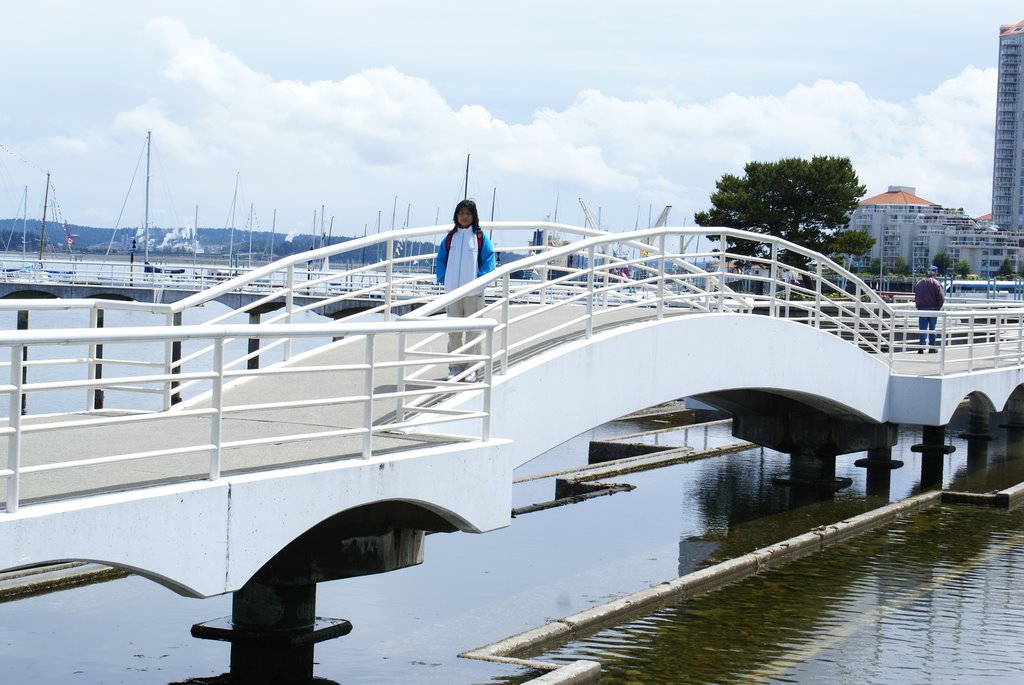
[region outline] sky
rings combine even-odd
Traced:
[[[742,175],[746,162],[819,155],[849,156],[869,198],[893,185],[912,186],[922,198],[978,216],[990,212],[999,25],[1024,21],[1024,6],[1009,1],[875,0],[564,1],[546,0],[202,0],[3,0],[0,83],[0,218],[41,218],[46,172],[52,181],[49,219],[97,227],[139,227],[145,220],[146,135],[151,131],[149,224],[164,227],[202,226],[317,233],[321,216],[335,236],[450,222],[455,203],[463,197],[468,155],[469,191],[484,220],[584,222],[579,199],[613,232],[647,227],[664,205],[671,205],[670,226],[692,225],[694,212],[708,209],[716,181],[724,174]]]

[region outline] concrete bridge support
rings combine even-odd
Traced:
[[[892,450],[890,446],[867,449],[867,457],[855,461],[855,466],[867,468],[866,494],[871,497],[882,497],[888,499],[890,495],[891,477],[892,471],[903,466],[904,461],[892,459]]]
[[[1007,457],[1013,459],[1024,458],[1024,398],[1018,398],[1011,396],[1007,403],[1006,410],[1007,410],[1006,423],[999,426],[1006,430],[1006,451]]]
[[[968,421],[967,430],[958,436],[968,441],[967,468],[968,475],[986,467],[988,460],[988,444],[994,437],[989,431],[989,427],[992,409],[990,403],[978,394],[972,394],[969,403]]]
[[[921,475],[921,490],[941,488],[943,477],[943,458],[956,450],[954,446],[945,444],[946,426],[927,426],[922,426],[922,442],[911,446],[911,451],[922,454]]]
[[[351,631],[351,624],[344,620],[317,620],[315,613],[316,583],[285,586],[264,584],[258,581],[251,581],[233,595],[231,627],[238,634],[232,642],[230,668],[231,682],[259,685],[274,683],[310,683],[313,678],[314,645],[318,642],[347,634]]]
[[[731,394],[724,403],[733,414],[733,435],[791,455],[791,472],[789,478],[775,480],[777,484],[805,488],[811,488],[831,493],[850,485],[853,481],[848,478],[836,478],[836,455],[869,450],[888,449],[896,443],[898,437],[896,424],[873,422],[855,417],[836,415],[786,397],[781,397],[758,391],[746,391]],[[886,463],[888,469],[894,468],[890,458]]]
[[[317,643],[346,635],[353,629],[351,623],[344,619],[317,617],[315,610],[317,582],[387,572],[422,563],[426,529],[449,531],[453,527],[437,515],[407,504],[390,501],[335,515],[293,541],[270,560],[241,588],[233,593],[231,616],[192,626],[192,636],[231,642],[230,683],[245,685],[309,684],[313,682],[314,647]]]

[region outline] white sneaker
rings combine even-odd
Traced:
[[[461,371],[458,367],[449,367],[448,373],[445,379],[449,381],[454,379]]]

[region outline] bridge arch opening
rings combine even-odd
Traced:
[[[13,291],[11,292],[0,299],[58,299],[58,295],[35,289],[27,288],[28,289]]]
[[[337,513],[321,521],[291,541],[270,558],[250,579],[270,584],[304,584],[386,572],[421,563],[423,559],[424,537],[427,532],[453,532],[459,529],[460,516],[423,503],[403,500],[389,500],[370,503]]]

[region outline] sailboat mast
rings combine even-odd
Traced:
[[[273,262],[274,260],[274,247],[276,228],[276,207],[273,211],[272,224],[272,232],[270,246],[270,261]]]
[[[24,191],[23,220],[23,260],[27,260],[27,197],[28,187],[26,184]]]
[[[44,193],[44,203],[41,224],[39,251],[39,260],[42,260],[43,254],[43,249],[45,242],[45,226],[48,201],[48,191],[50,183],[50,173],[47,171],[46,187]]]
[[[332,237],[334,216],[333,214],[329,223],[326,241],[326,246],[330,246]],[[324,257],[322,266],[322,270],[326,272],[330,270],[329,255]]]
[[[198,203],[195,208],[195,213],[193,231],[192,239],[193,247],[193,266],[195,269],[197,257],[197,243],[198,221]]]
[[[150,172],[151,131],[147,131],[147,138],[146,172],[145,195],[144,224],[144,262],[149,263],[149,206]]]
[[[493,224],[495,211],[496,193],[496,185],[492,191],[492,204],[491,209],[490,220]],[[493,225],[489,233],[489,237],[493,239]]]
[[[237,194],[240,172],[236,172],[236,182],[231,207],[230,220],[229,257],[229,268],[234,266],[233,248],[235,221],[235,213],[237,198]]]
[[[249,228],[249,243],[248,252],[249,250],[247,265],[248,269],[252,267],[253,233],[253,217],[254,203],[250,203]]]
[[[470,158],[470,154],[467,154],[466,167],[465,173],[464,192],[464,200],[468,198],[468,182],[469,176]]]

